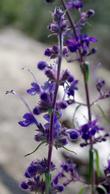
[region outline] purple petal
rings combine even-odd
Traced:
[[[37,121],[31,113],[27,113],[23,115],[24,120],[22,121],[20,121],[17,123],[23,127],[26,127],[32,124],[37,123]]]

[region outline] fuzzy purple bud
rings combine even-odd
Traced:
[[[40,70],[44,70],[46,66],[47,68],[48,64],[44,61],[41,61],[37,64],[37,68]]]
[[[45,92],[43,92],[43,94],[42,92],[40,96],[41,100],[42,100],[47,102],[48,100],[48,94]]]
[[[51,48],[47,48],[44,53],[44,55],[50,57],[52,54],[52,49]]]
[[[28,184],[27,183],[23,181],[20,185],[21,189],[26,190],[28,189]]]
[[[77,140],[79,136],[79,132],[75,130],[70,129],[72,130],[68,131],[69,136],[71,140]]]

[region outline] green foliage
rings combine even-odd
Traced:
[[[47,28],[45,27],[48,25],[51,11],[54,6],[54,2],[53,4],[48,4],[44,1],[46,0],[0,0],[0,27],[2,27],[5,25],[13,25],[18,28],[24,31],[31,36],[36,39],[43,42],[47,42],[48,33],[49,33]],[[97,27],[97,23],[101,23],[105,25],[105,24],[109,26],[110,22],[110,14],[109,9],[110,5],[110,1],[106,0],[85,0],[87,4],[87,7],[90,8],[90,7],[94,8],[96,12],[96,16],[94,18],[93,22]],[[58,0],[56,1],[59,2]],[[51,42],[51,37],[50,40]]]

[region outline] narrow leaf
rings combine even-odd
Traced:
[[[95,162],[96,168],[97,176],[101,176],[100,165],[100,160],[98,151],[95,149],[94,148],[95,158]]]
[[[89,67],[89,63],[87,61],[85,64],[86,76],[86,81],[90,80],[89,79],[90,70]]]
[[[85,189],[83,188],[81,188],[78,194],[83,194]]]
[[[85,194],[85,191],[89,189],[89,186],[83,186],[85,187],[81,188],[78,194]]]
[[[98,188],[102,190],[105,194],[109,194],[108,193],[105,188],[104,186],[100,185],[98,185]]]
[[[36,152],[42,144],[47,143],[44,141],[42,142],[31,152],[25,155],[25,157],[26,157]]]
[[[76,156],[77,154],[77,153],[71,150],[70,150],[64,146],[62,148],[69,152],[71,152],[75,154]]]
[[[45,176],[46,190],[46,194],[49,194],[50,193],[51,185],[51,175],[48,171],[46,174],[45,172]]]
[[[93,173],[94,169],[94,151],[90,149],[89,154],[89,173],[88,171],[89,178],[90,182],[91,180],[91,176],[92,178],[94,171]]]
[[[73,120],[75,120],[75,116],[78,110],[81,106],[81,104],[79,104],[75,109],[73,116]]]
[[[103,110],[100,105],[97,105],[97,106],[101,113],[104,119],[105,119],[107,123],[110,123],[110,120],[109,119]]]

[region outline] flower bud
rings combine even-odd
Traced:
[[[58,33],[59,32],[59,28],[57,24],[53,23],[49,25],[49,30],[54,33]]]
[[[94,16],[95,12],[93,9],[89,9],[87,12],[87,17],[91,17]]]
[[[37,68],[40,70],[44,70],[47,65],[48,67],[48,65],[45,61],[41,61],[37,64]]]

